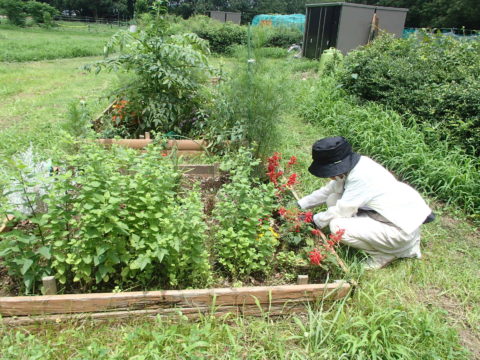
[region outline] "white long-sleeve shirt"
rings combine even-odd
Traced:
[[[327,226],[333,218],[346,218],[354,216],[360,208],[373,210],[407,233],[411,233],[419,228],[431,211],[419,193],[407,184],[397,181],[393,175],[382,166],[366,156],[362,156],[357,164],[344,179],[331,181],[325,186],[300,200],[298,205],[303,209],[313,208],[324,203],[331,194],[337,193],[341,196],[334,206],[329,207],[326,211],[314,215],[314,222],[321,227]]]

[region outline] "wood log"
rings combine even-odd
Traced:
[[[114,144],[121,146],[130,148],[135,149],[143,149],[154,141],[150,139],[97,139],[97,142],[106,146],[110,146]],[[166,144],[166,150],[170,150],[176,148],[179,150],[198,151],[203,151],[207,145],[204,140],[169,140]]]
[[[159,316],[175,319],[182,317],[192,320],[196,320],[203,316],[207,316],[224,317],[229,315],[238,316],[281,316],[305,311],[305,303],[288,303],[286,304],[279,304],[267,305],[263,304],[257,305],[231,306],[224,306],[220,308],[206,307],[197,308],[138,310],[88,313],[72,314],[64,314],[41,316],[32,316],[8,317],[0,319],[0,324],[12,326],[25,326],[49,323],[62,324],[75,322],[92,321],[126,320],[139,317],[152,318]]]
[[[294,302],[301,303],[320,300],[335,300],[346,296],[350,289],[350,284],[344,283],[271,286],[182,290],[173,290],[138,292],[58,295],[5,297],[0,297],[0,316],[19,316],[95,312],[116,311],[183,308],[204,308],[228,306],[239,306],[259,304],[282,304]]]
[[[179,165],[179,169],[185,172],[187,176],[188,175],[198,176],[211,177],[216,177],[218,174],[217,169],[218,171],[218,164],[208,165],[183,164],[185,165]]]

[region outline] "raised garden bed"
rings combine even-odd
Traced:
[[[224,288],[189,290],[177,290],[138,292],[35,296],[0,297],[0,314],[5,325],[15,325],[20,326],[48,322],[59,323],[66,321],[87,319],[96,320],[121,319],[143,316],[164,316],[173,317],[181,315],[194,319],[204,314],[210,314],[220,316],[230,313],[237,315],[261,315],[267,313],[271,315],[283,315],[304,310],[307,303],[338,300],[348,295],[351,286],[346,282],[336,282],[329,284],[319,284]]]
[[[175,315],[180,311],[190,318],[214,310],[219,315],[229,312],[253,315],[268,311],[273,315],[297,311],[308,302],[337,299],[346,295],[350,287],[348,283],[321,284],[341,274],[320,263],[328,257],[310,249],[321,246],[321,237],[312,238],[309,215],[282,208],[278,201],[287,197],[286,189],[276,166],[270,177],[275,178],[275,186],[250,178],[257,163],[246,150],[241,150],[223,164],[232,170],[229,176],[219,173],[217,165],[175,165],[175,160],[161,155],[158,148],[150,147],[143,156],[117,147],[107,151],[88,142],[80,153],[65,161],[69,174],[55,173],[51,193],[46,200],[48,212],[44,218],[40,213],[30,223],[23,218],[2,241],[1,256],[17,281],[15,291],[4,295],[18,294],[24,280],[26,293],[40,294],[40,279],[55,276],[61,295],[0,297],[0,313],[8,324],[28,324],[33,322],[83,318],[101,319],[142,315]],[[299,275],[309,274],[313,284],[292,285]],[[56,293],[56,286],[47,286],[44,281],[42,293]],[[126,289],[149,289],[162,291],[122,292]],[[200,288],[207,285],[213,289],[181,290],[187,287]],[[341,260],[331,257],[332,263],[342,266]],[[292,158],[288,166],[294,166]],[[119,294],[106,293],[113,290]]]

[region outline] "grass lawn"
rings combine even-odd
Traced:
[[[115,75],[107,73],[102,73],[98,75],[82,70],[82,66],[98,59],[96,58],[74,58],[22,63],[0,63],[0,96],[2,100],[0,104],[0,127],[1,133],[0,151],[10,153],[33,140],[37,142],[47,141],[54,127],[61,121],[65,119],[68,107],[71,102],[86,101],[94,113],[99,112],[107,105],[107,99],[99,100],[100,96],[105,95],[115,79]]]
[[[24,28],[13,27],[8,25],[0,25],[0,61],[19,62],[45,60],[50,59],[95,56],[103,54],[103,47],[105,43],[119,28],[114,26],[111,28],[105,25],[93,25],[89,27],[81,23],[69,23],[63,22],[57,27],[49,29],[41,28],[36,26]]]
[[[348,300],[334,304],[330,311],[317,312],[313,310],[304,315],[279,319],[261,318],[230,318],[217,320],[206,317],[195,324],[184,320],[174,323],[159,319],[149,323],[141,319],[125,323],[85,324],[70,323],[53,326],[40,326],[27,329],[13,329],[0,326],[0,345],[3,359],[202,359],[373,359],[480,359],[480,275],[479,270],[480,246],[478,229],[440,205],[436,205],[437,221],[423,227],[422,250],[423,260],[399,260],[384,270],[368,273],[358,272],[360,286]],[[64,118],[67,104],[73,99],[86,99],[98,112],[104,104],[95,102],[113,82],[112,74],[102,74],[96,77],[79,70],[80,66],[92,60],[83,58],[19,64],[1,64],[0,71],[1,117],[0,149],[6,153],[23,148],[32,140],[44,147],[51,145],[45,134],[55,135],[58,131],[56,124]],[[310,162],[310,145],[323,135],[321,127],[308,124],[291,110],[280,118],[281,134],[277,150],[286,156],[298,156],[300,181],[299,192],[304,194],[321,186],[321,181],[312,177],[306,170]],[[309,87],[316,79],[298,70],[292,83],[286,86],[286,91],[292,91],[295,86]],[[280,72],[289,72],[295,65],[276,61],[271,63]],[[359,258],[359,254],[350,254],[346,248],[342,250],[349,263]],[[229,59],[225,71],[236,71]]]

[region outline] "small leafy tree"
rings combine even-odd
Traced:
[[[14,25],[21,26],[25,26],[26,17],[27,15],[24,2],[17,0],[0,0],[0,12],[6,15],[10,23]]]
[[[59,13],[57,9],[45,3],[36,1],[27,1],[24,6],[26,11],[33,19],[37,24],[44,23],[50,25],[52,17]]]
[[[146,131],[155,130],[163,132],[173,131],[185,134],[191,130],[200,116],[199,111],[204,98],[201,90],[202,84],[211,71],[206,54],[210,53],[206,42],[194,34],[166,35],[167,24],[164,17],[166,11],[161,2],[155,2],[156,16],[150,22],[146,29],[136,33],[122,31],[114,35],[106,47],[106,56],[110,55],[115,49],[120,48],[120,53],[93,64],[98,72],[104,69],[109,71],[121,69],[134,74],[134,79],[117,91],[117,97],[128,100],[129,105],[126,111],[136,114],[137,120],[123,125],[129,127],[131,135],[137,135]]]

